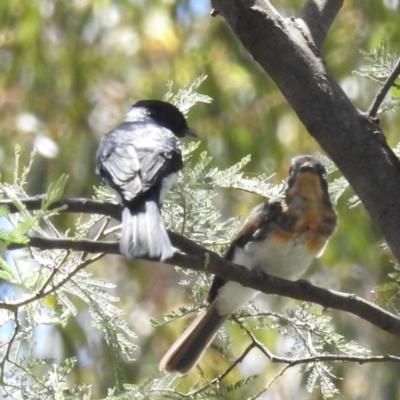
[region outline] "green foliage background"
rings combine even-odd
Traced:
[[[91,197],[98,182],[94,174],[94,156],[99,139],[107,131],[119,123],[131,103],[144,98],[162,98],[167,90],[167,82],[173,80],[175,91],[205,73],[208,77],[199,91],[213,98],[212,104],[198,104],[189,113],[189,125],[196,130],[201,141],[198,151],[207,150],[212,156],[215,167],[227,168],[251,153],[251,162],[244,167],[248,176],[277,173],[271,182],[280,183],[285,176],[289,159],[300,153],[319,151],[319,147],[307,133],[274,84],[243,49],[220,17],[211,18],[207,1],[116,0],[24,1],[0,1],[0,156],[2,181],[11,181],[14,170],[14,146],[20,145],[22,162],[27,165],[32,148],[37,146],[38,154],[29,176],[27,190],[29,194],[45,193],[49,184],[66,172],[70,177],[64,196]],[[172,268],[144,262],[127,262],[120,257],[108,257],[89,267],[96,276],[113,281],[128,323],[137,334],[136,341],[140,348],[134,355],[137,361],[125,365],[127,380],[133,383],[141,382],[154,372],[160,358],[184,326],[184,322],[153,328],[149,322],[151,317],[160,317],[163,312],[190,302],[178,284],[181,277]],[[348,200],[354,195],[349,188],[338,202],[339,226],[323,257],[315,262],[306,277],[325,287],[355,293],[371,300],[377,300],[371,288],[389,281],[388,273],[394,272],[390,253],[379,246],[383,240],[361,206],[349,208]],[[378,46],[384,36],[390,51],[400,53],[399,4],[395,1],[346,1],[327,38],[323,50],[328,67],[357,106],[366,110],[380,86],[351,72],[367,63],[359,51]],[[108,387],[115,385],[110,368],[110,356],[102,345],[104,340],[84,323],[86,310],[78,303],[79,315],[62,328],[57,328],[57,357],[78,356],[85,350],[85,360],[73,376],[76,383],[93,383],[92,394],[95,399],[106,395]],[[398,386],[399,365],[335,365],[334,373],[346,379],[339,386],[342,399],[393,399],[399,397]],[[337,331],[378,354],[396,351],[396,339],[343,313],[332,312]],[[246,214],[262,198],[239,190],[219,188],[214,203],[225,219]],[[390,144],[394,147],[399,141],[400,112],[394,111],[381,116],[382,126]],[[295,14],[304,2],[297,0],[283,0],[274,4],[285,17]],[[271,391],[283,396],[286,390],[306,386],[293,376],[293,384],[284,378],[273,385]],[[210,349],[202,364],[205,370],[216,374],[220,371],[217,357]],[[279,340],[275,331],[261,337],[274,350]],[[284,310],[296,303],[281,299],[273,299],[275,310]],[[280,368],[269,362],[262,371],[265,377],[273,377]],[[68,230],[74,217],[58,218],[58,225]],[[237,344],[242,337],[239,329],[228,330]],[[228,398],[240,399],[247,395],[244,389]],[[304,398],[315,399],[320,395],[303,393],[304,389],[298,389]],[[182,385],[188,385],[196,380],[195,371]],[[386,291],[377,299],[385,305]],[[54,357],[51,353],[44,352],[44,357]]]

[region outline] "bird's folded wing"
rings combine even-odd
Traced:
[[[172,134],[168,135],[163,128],[155,126],[146,126],[146,135],[132,134],[129,141],[125,134],[125,140],[115,143],[112,149],[102,161],[102,169],[106,179],[111,187],[115,188],[126,202],[133,201],[135,198],[158,185],[164,177],[179,170],[183,167],[180,151],[177,140]],[[136,126],[136,131],[141,131]]]
[[[103,160],[100,173],[110,186],[116,190],[125,200],[129,201],[133,199],[142,192],[142,184],[140,174],[140,164],[135,146],[126,144],[125,146],[118,145],[114,147],[112,152]]]

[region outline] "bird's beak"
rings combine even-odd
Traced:
[[[190,128],[188,128],[185,132],[185,136],[193,137],[197,137],[197,135],[195,131]]]

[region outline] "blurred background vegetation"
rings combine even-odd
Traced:
[[[34,146],[38,153],[30,175],[28,192],[33,195],[45,192],[49,182],[54,181],[63,173],[71,175],[65,196],[91,197],[98,180],[94,173],[94,156],[100,137],[120,122],[132,102],[147,98],[161,99],[167,90],[167,82],[173,80],[175,90],[191,83],[202,74],[209,75],[199,91],[213,98],[213,103],[196,105],[189,113],[189,125],[196,130],[201,141],[199,151],[206,150],[213,156],[215,165],[224,169],[251,153],[252,160],[246,167],[247,175],[276,173],[271,182],[279,183],[286,175],[289,158],[297,154],[320,151],[319,147],[308,134],[275,85],[240,45],[221,17],[211,18],[208,0],[70,0],[0,1],[0,157],[2,181],[11,180],[14,169],[14,146],[21,145],[21,159],[25,165]],[[144,262],[128,262],[120,257],[106,257],[90,267],[95,275],[106,277],[117,284],[116,293],[126,314],[126,319],[138,336],[135,340],[140,346],[135,362],[125,364],[129,382],[139,382],[154,372],[162,355],[177,337],[184,324],[173,324],[154,329],[149,319],[189,301],[178,284],[181,278],[172,268]],[[350,209],[348,200],[353,194],[349,188],[338,202],[339,226],[323,257],[315,262],[306,278],[324,287],[355,293],[369,300],[385,303],[385,297],[376,298],[372,287],[389,281],[388,274],[393,271],[393,258],[381,245],[383,240],[361,205]],[[390,51],[400,53],[399,0],[369,1],[354,0],[345,2],[326,40],[323,51],[328,67],[354,103],[362,110],[366,110],[380,86],[351,72],[366,63],[360,52],[378,46],[384,37]],[[77,354],[79,362],[74,380],[93,384],[92,394],[95,398],[105,396],[107,388],[114,384],[102,338],[88,323],[84,307],[78,316],[65,327],[46,328],[37,339],[43,357],[64,357]],[[342,399],[394,399],[400,396],[398,384],[400,365],[350,365],[335,366],[335,373],[344,379],[339,385]],[[372,354],[394,352],[398,347],[394,338],[344,313],[333,312],[335,327],[338,332],[372,350]],[[228,188],[219,192],[215,200],[224,217],[245,215],[262,198]],[[276,382],[268,393],[267,399],[292,398],[317,399],[320,395],[304,393],[304,383],[294,377]],[[399,143],[400,112],[381,114],[382,127],[392,147]],[[286,17],[296,15],[304,0],[282,0],[273,5]],[[285,351],[275,334],[262,338],[274,351]],[[205,356],[202,365],[216,374],[220,371],[211,351],[208,360]],[[267,362],[263,371],[264,383],[278,371],[277,366]],[[281,298],[275,306],[283,310],[294,302]],[[75,217],[60,218],[60,225],[67,229]],[[48,340],[49,330],[52,335],[51,347],[40,345],[42,339]],[[241,399],[248,395],[243,392],[230,398]],[[194,373],[187,378],[192,384],[197,377]],[[259,361],[255,355],[249,363]],[[239,340],[241,333],[234,331]]]

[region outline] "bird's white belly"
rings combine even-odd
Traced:
[[[218,290],[217,300],[216,307],[220,315],[228,315],[232,313],[236,310],[250,301],[259,292],[253,289],[247,288],[236,282],[228,281]]]
[[[236,249],[233,261],[237,264],[243,265],[250,269],[255,267],[259,267],[269,274],[279,277],[288,279],[292,279],[296,278],[304,272],[316,255],[316,252],[311,252],[305,242],[305,237],[301,236],[295,239],[285,242],[278,240],[269,239],[264,242],[250,242],[242,248]]]
[[[287,242],[269,239],[265,242],[251,242],[244,246],[244,248],[237,247],[234,255],[233,262],[244,266],[250,269],[257,267],[262,268],[265,272],[275,276],[288,279],[292,279],[296,278],[304,272],[307,268],[316,254],[307,248],[304,237],[298,237],[297,239]],[[218,290],[218,303],[217,307],[220,314],[225,315],[231,313],[251,300],[259,291],[244,287],[238,283],[229,281]]]

